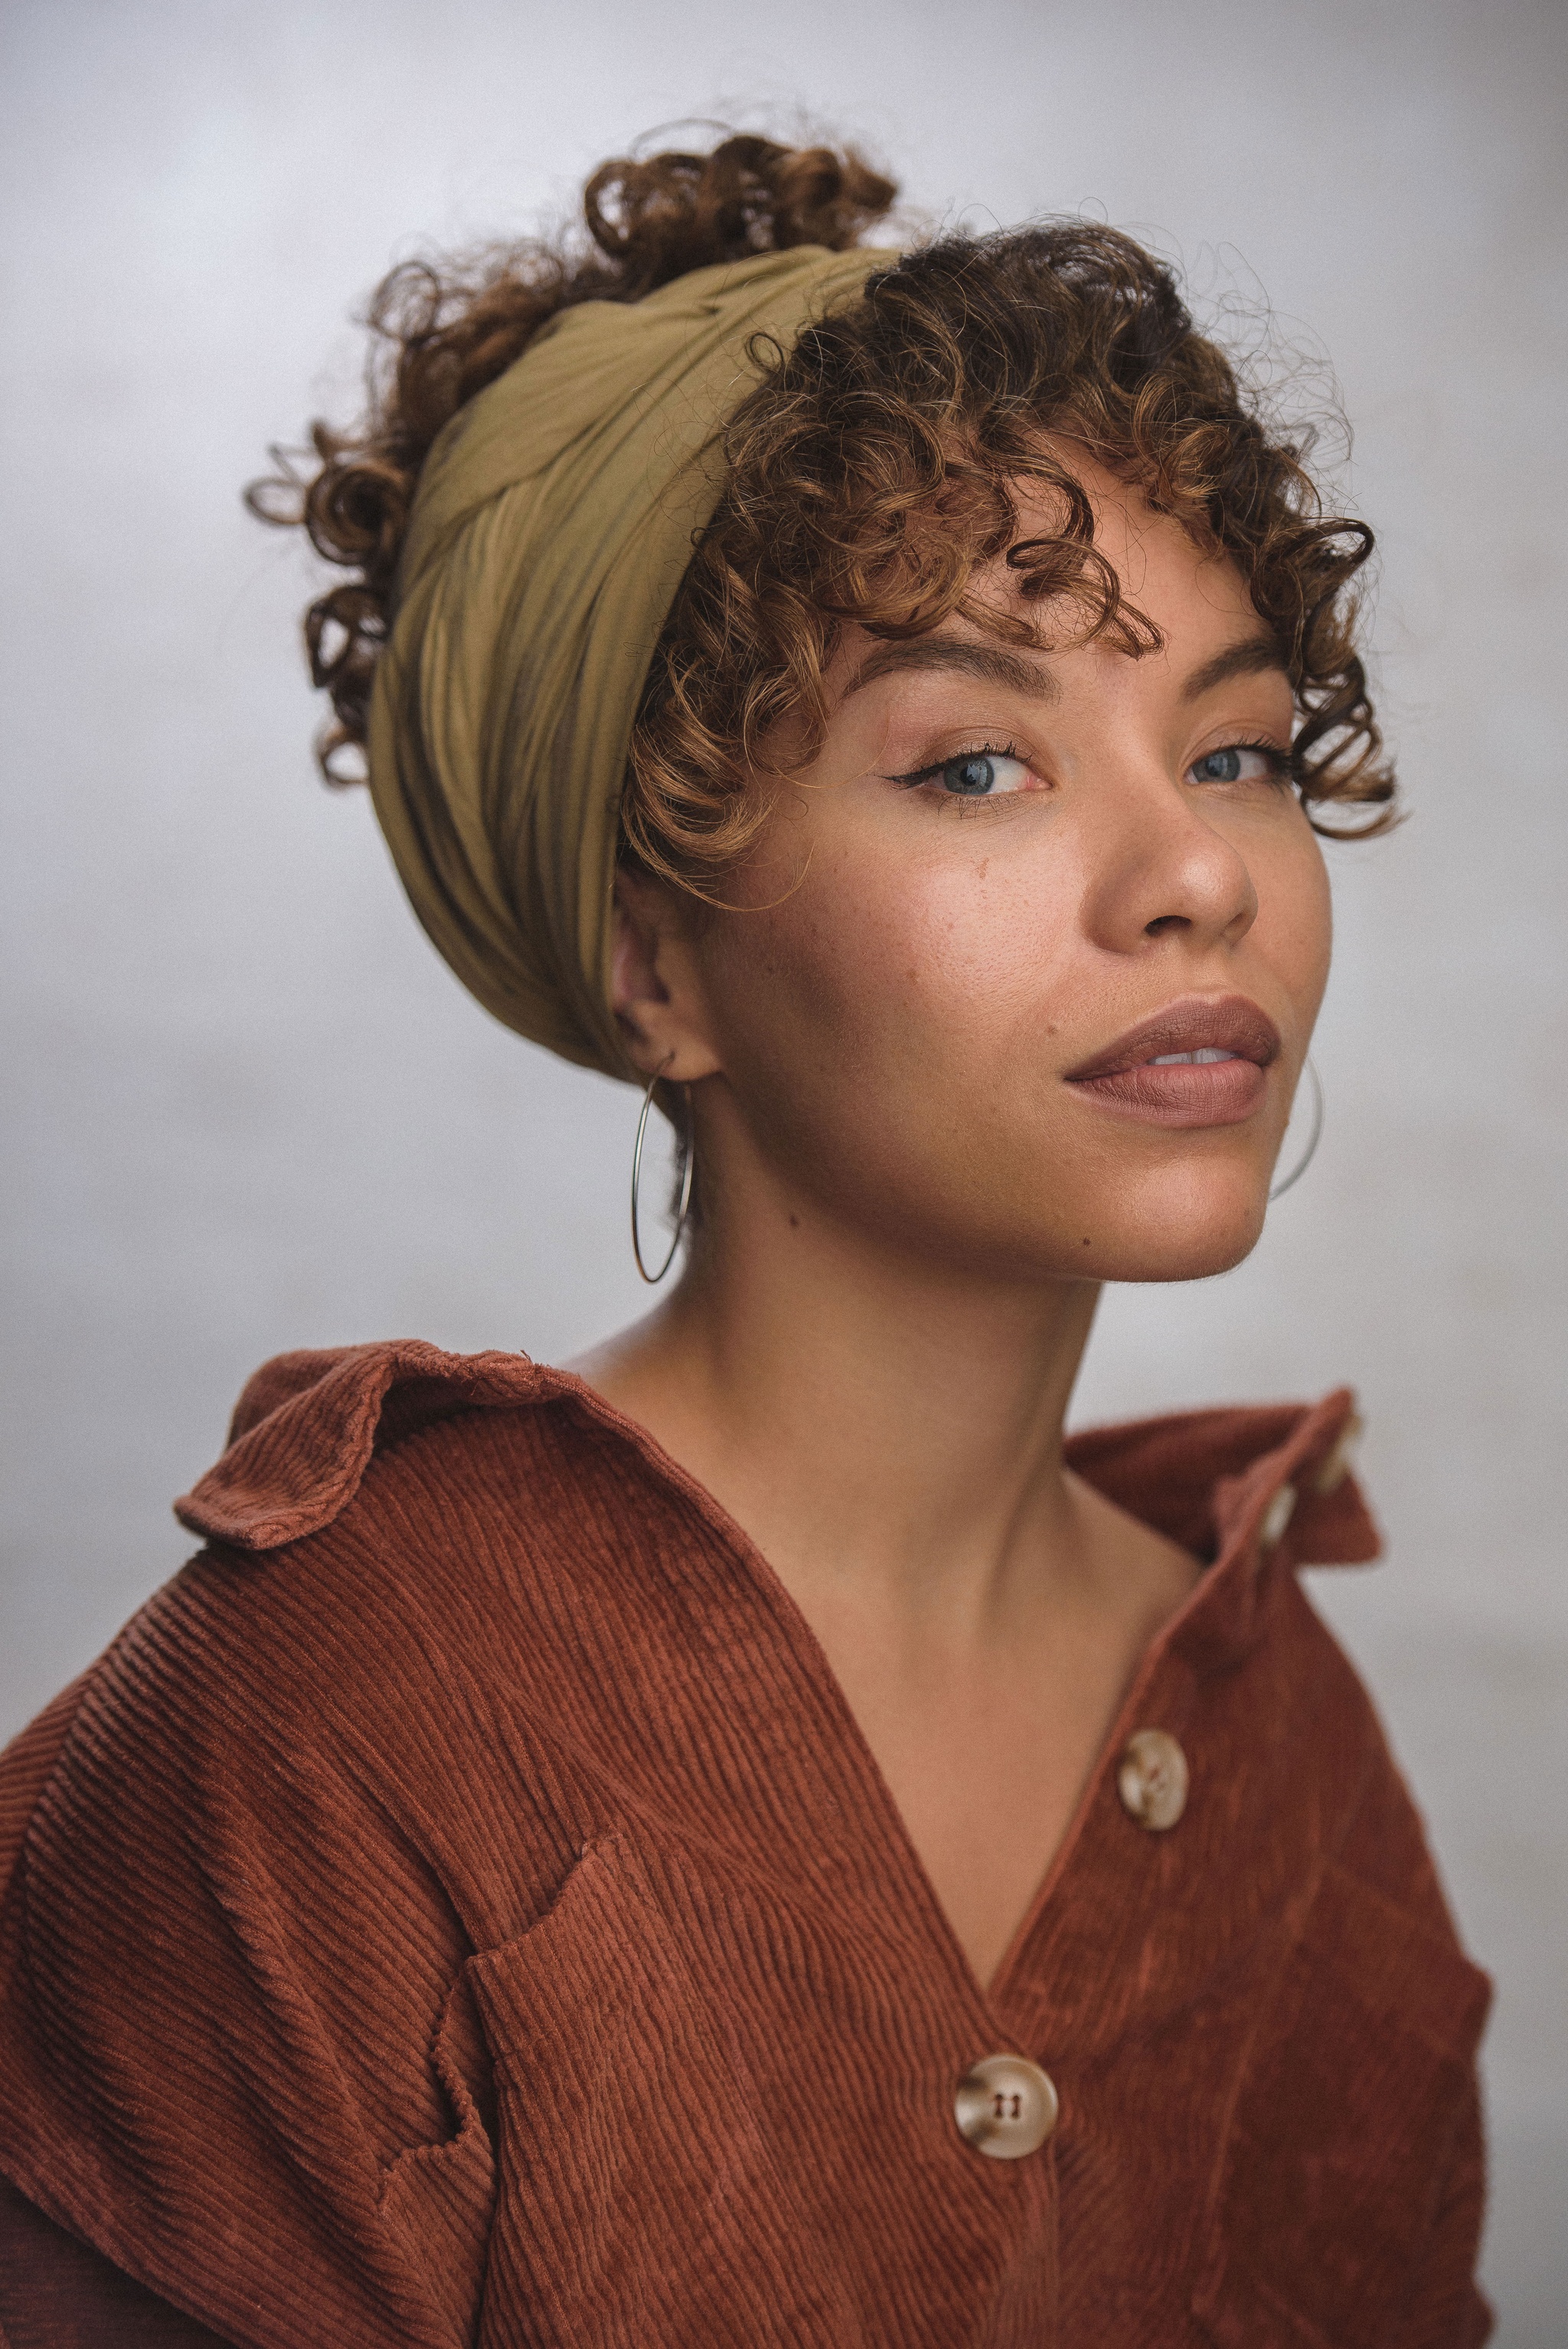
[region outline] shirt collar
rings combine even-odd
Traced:
[[[1068,1440],[1067,1464],[1099,1492],[1203,1560],[1207,1569],[1166,1632],[1164,1644],[1201,1672],[1222,1668],[1241,1660],[1261,1635],[1269,1593],[1281,1574],[1299,1566],[1367,1563],[1380,1555],[1380,1537],[1347,1462],[1359,1425],[1351,1392],[1341,1388],[1314,1406],[1284,1405],[1209,1410],[1085,1432]]]

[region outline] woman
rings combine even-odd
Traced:
[[[1377,1541],[1346,1464],[1351,1405],[1214,1411],[1063,1440],[1063,1419],[1101,1281],[1190,1279],[1236,1264],[1256,1241],[1329,964],[1329,895],[1315,830],[1385,818],[1392,796],[1355,645],[1364,525],[1322,515],[1306,475],[1140,247],[1077,222],[892,254],[859,243],[894,191],[853,159],[730,139],[710,154],[605,166],[586,191],[592,254],[528,248],[475,275],[395,277],[376,315],[395,356],[359,436],[316,435],[321,468],[294,510],[351,578],[312,608],[309,645],[337,715],[325,754],[365,741],[377,810],[419,918],[482,1003],[521,1032],[656,1093],[682,1135],[685,1267],[651,1318],[568,1371],[406,1343],[281,1358],[246,1389],[226,1455],[180,1507],[207,1547],[12,1751],[4,2021],[6,2340],[286,2343],[1472,2344],[1489,2323],[1471,2279],[1482,2192],[1474,2058],[1486,1985],[1460,1952],[1414,1814],[1356,1678],[1295,1584],[1294,1565],[1371,1557]]]

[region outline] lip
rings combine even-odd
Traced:
[[[1266,1071],[1283,1050],[1279,1030],[1261,1007],[1243,996],[1185,997],[1173,1001],[1068,1073],[1065,1081],[1084,1095],[1121,1114],[1168,1126],[1224,1125],[1243,1122],[1258,1107],[1266,1089]],[[1217,1061],[1154,1066],[1157,1057],[1209,1050],[1233,1056]]]

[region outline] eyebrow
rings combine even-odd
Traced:
[[[845,688],[844,699],[890,672],[926,670],[962,674],[1038,699],[1056,698],[1060,689],[1057,680],[1039,657],[1031,657],[999,647],[952,636],[930,636],[882,644],[871,653]]]
[[[1239,677],[1277,671],[1288,677],[1287,661],[1276,639],[1270,636],[1253,636],[1223,649],[1191,674],[1182,688],[1181,700],[1193,703],[1216,688]]]

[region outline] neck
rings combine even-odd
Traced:
[[[1034,1575],[1054,1555],[1073,1570],[1075,1511],[1062,1467],[1062,1424],[1097,1301],[1094,1284],[1067,1280],[1023,1285],[963,1274],[848,1228],[811,1203],[727,1185],[703,1225],[678,1290],[641,1324],[576,1365],[589,1382],[643,1425],[738,1518],[791,1588],[834,1586],[902,1612],[975,1619],[1006,1608],[1007,1588],[1024,1559]]]

